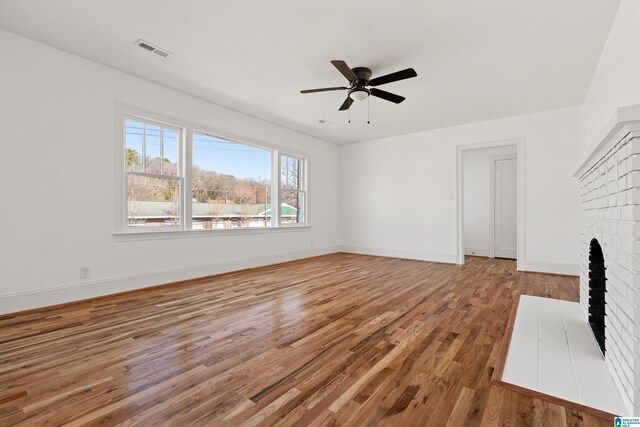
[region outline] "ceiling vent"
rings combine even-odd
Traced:
[[[171,55],[171,53],[156,46],[155,46],[148,42],[141,39],[136,42],[136,45],[146,50],[154,53],[165,58]]]

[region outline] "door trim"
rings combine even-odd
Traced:
[[[517,236],[517,256],[516,269],[519,271],[524,271],[525,261],[526,218],[525,213],[526,187],[525,183],[526,147],[526,137],[516,138],[471,144],[462,144],[457,146],[457,192],[456,196],[457,200],[457,225],[456,229],[457,237],[456,263],[460,265],[464,264],[463,202],[462,157],[463,151],[482,148],[490,148],[514,145],[516,146],[517,165]]]
[[[489,201],[490,205],[489,216],[489,258],[495,258],[495,162],[498,160],[516,160],[516,169],[517,167],[517,153],[509,153],[505,154],[495,155],[490,157],[490,182]]]

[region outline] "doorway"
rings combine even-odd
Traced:
[[[458,245],[457,260],[458,264],[464,264],[464,255],[470,255],[497,258],[517,259],[517,270],[523,271],[524,246],[524,139],[512,140],[462,146],[458,146]]]

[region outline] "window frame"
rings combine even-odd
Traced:
[[[279,162],[278,175],[278,184],[280,192],[288,191],[295,192],[303,195],[302,202],[302,222],[298,216],[298,222],[295,223],[283,224],[281,217],[281,210],[278,208],[278,219],[280,227],[297,227],[306,225],[308,221],[307,216],[307,197],[308,193],[307,188],[307,159],[304,157],[297,154],[294,154],[288,151],[280,151],[278,158]],[[286,190],[282,188],[281,176],[282,174],[282,157],[288,157],[296,160],[300,162],[299,164],[298,189],[296,190]],[[278,197],[282,197],[282,193],[278,193]],[[281,200],[278,200],[280,207]],[[299,205],[297,209],[301,209]]]
[[[308,175],[309,155],[301,152],[254,140],[218,130],[211,127],[149,111],[125,104],[116,103],[115,125],[116,133],[114,154],[115,158],[114,167],[115,172],[114,181],[116,193],[115,198],[114,230],[113,235],[124,240],[136,240],[150,238],[161,238],[169,236],[176,238],[184,236],[206,236],[244,234],[257,234],[310,229],[308,204]],[[192,142],[194,131],[234,143],[245,145],[270,152],[272,161],[271,172],[271,225],[266,227],[248,227],[229,229],[193,229],[192,206],[192,180],[186,178],[192,176]],[[127,217],[127,177],[129,173],[144,174],[146,172],[127,172],[125,163],[126,135],[125,125],[127,118],[146,122],[179,131],[178,144],[178,176],[151,174],[152,176],[171,179],[176,178],[180,180],[180,207],[181,220],[179,226],[171,226],[129,227]],[[303,215],[305,222],[290,224],[282,224],[280,203],[281,179],[280,158],[284,155],[302,160],[303,172],[299,178],[303,181],[304,203]],[[278,204],[274,210],[274,202]]]
[[[123,227],[123,232],[130,233],[136,233],[141,232],[146,233],[155,232],[180,231],[185,230],[185,200],[183,196],[185,184],[183,149],[184,145],[185,128],[173,124],[131,113],[125,113],[122,117],[123,129],[122,152],[123,190],[122,198],[123,197],[124,218],[122,219]],[[137,176],[171,180],[178,181],[180,191],[179,210],[179,224],[175,225],[163,225],[139,227],[133,227],[129,225],[128,218],[128,190],[129,176]],[[177,166],[176,175],[166,175],[162,173],[163,166],[164,142],[161,135],[160,156],[161,159],[160,168],[161,173],[151,173],[146,171],[146,137],[143,135],[141,158],[142,162],[142,171],[127,171],[124,158],[126,151],[126,124],[127,120],[141,122],[145,125],[149,124],[157,126],[163,129],[169,129],[177,132]]]
[[[279,185],[279,179],[274,185],[274,158],[278,155],[279,151],[278,149],[238,139],[239,138],[225,136],[217,132],[213,132],[204,130],[200,127],[192,127],[189,132],[190,138],[190,148],[193,148],[192,141],[194,133],[198,133],[223,140],[229,142],[247,146],[269,152],[271,156],[271,195],[271,207],[272,213],[269,227],[241,227],[244,229],[258,229],[278,227],[278,223],[273,212],[273,201],[275,200],[273,197],[274,193],[273,188],[275,185]],[[193,161],[193,156],[191,153],[189,161],[189,167],[192,171]],[[197,230],[190,228],[191,231],[210,231],[208,230]],[[219,229],[213,229],[212,231],[222,231]],[[234,230],[240,229],[240,227],[232,228]],[[192,212],[190,212],[191,218],[192,220]],[[193,209],[191,205],[189,209]],[[193,193],[190,189],[191,195]]]

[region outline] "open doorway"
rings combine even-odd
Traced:
[[[523,238],[524,213],[521,207],[524,202],[523,167],[524,141],[515,140],[458,147],[458,263],[463,264],[465,255],[513,259],[517,260],[517,269],[521,271],[524,245]]]

